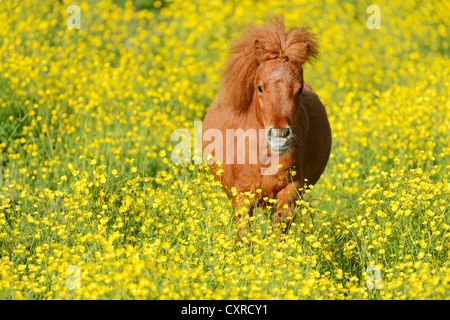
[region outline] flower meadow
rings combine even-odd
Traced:
[[[379,1],[380,29],[370,29],[367,25],[369,1],[240,0],[158,1],[0,1],[0,299],[450,299],[449,207],[450,180],[450,112],[449,1]],[[231,202],[204,163],[199,165],[193,148],[191,163],[175,164],[170,155],[178,141],[172,141],[172,132],[177,129],[194,130],[194,121],[201,121],[218,92],[223,64],[229,55],[228,47],[248,23],[262,24],[273,15],[283,15],[287,27],[306,27],[316,34],[320,45],[320,60],[305,67],[305,79],[310,82],[327,109],[333,136],[332,152],[322,179],[301,198],[291,230],[278,242],[270,208],[255,210],[250,231],[237,241]],[[79,6],[79,28],[68,28],[71,4]]]

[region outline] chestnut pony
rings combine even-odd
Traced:
[[[278,223],[284,222],[284,232],[289,227],[296,204],[305,187],[316,183],[325,169],[331,149],[331,132],[325,108],[309,84],[304,82],[303,65],[318,56],[318,47],[314,35],[303,28],[291,28],[286,33],[283,18],[274,18],[262,27],[252,26],[246,31],[241,39],[235,41],[231,47],[232,56],[227,61],[222,79],[222,84],[218,95],[208,111],[203,122],[202,144],[203,154],[216,178],[220,180],[224,189],[231,198],[233,207],[236,211],[235,222],[246,216],[238,232],[238,236],[242,237],[244,232],[249,226],[248,218],[251,214],[255,205],[261,206],[266,203],[263,198],[277,199],[273,222]],[[227,137],[227,130],[233,129],[242,133],[254,128],[258,138],[257,143],[251,144],[248,134],[240,145],[234,146],[234,137],[205,154],[213,139],[204,134],[212,129]],[[277,167],[273,174],[263,174],[261,169],[269,165],[261,159],[260,154],[265,154],[273,160],[277,156]],[[255,163],[237,161],[237,156],[241,153],[247,154],[249,159],[252,154],[257,155]],[[224,159],[227,153],[233,152],[231,159]],[[216,137],[215,143],[222,141]],[[219,159],[218,154],[224,155]],[[219,175],[218,169],[223,170]]]

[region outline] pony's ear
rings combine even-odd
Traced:
[[[291,61],[301,64],[315,60],[319,56],[318,48],[318,44],[316,39],[314,35],[310,33],[304,28],[292,28],[288,33],[287,49],[286,49],[285,53]]]
[[[318,51],[318,45],[315,39],[310,39],[306,42],[305,43],[304,49],[305,55],[305,62],[309,62],[315,60],[318,56],[319,52]]]

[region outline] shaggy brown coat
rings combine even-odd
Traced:
[[[298,199],[305,185],[313,185],[317,182],[324,170],[328,160],[331,148],[331,132],[325,108],[308,83],[304,83],[302,65],[318,57],[318,47],[315,37],[304,28],[293,28],[285,32],[283,18],[276,18],[261,27],[253,26],[246,31],[242,38],[234,42],[231,47],[232,56],[227,61],[219,93],[208,111],[203,124],[203,133],[209,129],[219,129],[225,139],[227,129],[266,129],[270,126],[277,128],[291,127],[293,135],[292,142],[287,152],[279,156],[279,164],[283,166],[274,175],[262,175],[260,169],[268,164],[262,164],[258,155],[256,164],[237,164],[237,154],[240,152],[272,155],[267,143],[257,143],[256,148],[247,141],[242,148],[234,146],[234,141],[226,141],[221,151],[224,156],[221,175],[216,175],[231,198],[234,210],[245,207],[250,217],[254,206],[263,204],[262,197],[278,199],[273,222],[285,222],[288,227]],[[247,191],[256,195],[256,203],[249,204],[247,197],[239,195]],[[225,156],[233,144],[234,151],[234,160],[227,163]],[[203,151],[212,141],[203,139],[202,145]],[[297,171],[295,176],[288,174],[290,169]],[[211,162],[212,168],[217,159],[213,158]],[[237,194],[230,191],[232,187],[236,188]],[[239,235],[245,230],[240,228]]]

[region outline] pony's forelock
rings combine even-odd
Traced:
[[[318,55],[318,46],[315,36],[309,32],[304,28],[292,28],[285,33],[284,19],[280,17],[275,17],[263,26],[252,25],[248,27],[243,36],[239,39],[233,42],[231,46],[231,52],[232,56],[227,60],[222,78],[222,85],[219,94],[220,101],[223,106],[241,112],[247,110],[252,101],[254,90],[254,84],[258,65],[266,60],[280,57],[288,60],[296,64],[299,68],[306,62],[314,60]]]

